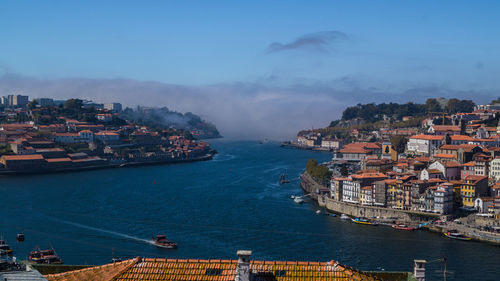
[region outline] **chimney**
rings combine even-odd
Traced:
[[[426,260],[414,260],[414,276],[417,281],[425,281],[425,268]]]
[[[250,279],[250,256],[252,255],[252,251],[248,250],[239,250],[238,249],[237,254],[239,258],[237,267],[235,275],[235,281],[249,281]]]

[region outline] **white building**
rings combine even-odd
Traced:
[[[104,104],[104,108],[109,110],[113,112],[117,112],[118,113],[122,111],[122,107],[121,103],[106,103],[108,104]]]
[[[352,203],[359,203],[360,187],[360,183],[359,181],[355,181],[350,178],[344,180],[342,186],[342,197],[343,195],[342,201]]]
[[[497,181],[500,179],[500,157],[498,157],[490,161],[489,173],[489,177],[494,180]]]
[[[440,185],[434,193],[434,211],[441,214],[448,214],[452,212],[453,210],[453,184],[449,183],[445,183]]]
[[[329,149],[339,149],[341,145],[341,140],[336,139],[324,138],[323,138],[321,143],[321,147]]]
[[[420,134],[422,135],[417,135],[410,137],[407,143],[407,151],[412,152],[416,154],[432,155],[435,150],[439,149],[443,141],[443,136],[428,135],[424,135]]]
[[[54,137],[54,141],[60,143],[89,143],[93,141],[94,139],[94,134],[92,131],[88,130],[83,130],[78,133],[56,133]]]

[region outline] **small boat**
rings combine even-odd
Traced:
[[[402,230],[412,231],[416,229],[415,227],[411,227],[403,224],[394,224],[393,223],[392,228]]]
[[[16,235],[16,240],[19,242],[23,242],[25,239],[24,233],[21,232]]]
[[[451,239],[455,239],[465,241],[470,241],[471,239],[471,238],[466,236],[463,234],[459,233],[455,231],[447,231],[449,232],[444,232],[444,235],[447,237]]]
[[[344,214],[341,214],[340,218],[343,220],[350,220],[351,219],[348,215]]]
[[[290,199],[295,199],[295,197],[296,196],[292,195],[291,194]]]
[[[28,257],[29,261],[31,261],[38,264],[63,264],[63,262],[61,258],[57,255],[54,249],[42,250],[38,248],[33,251],[31,251]]]
[[[360,224],[368,225],[372,225],[372,224],[369,220],[362,218],[358,218],[359,217],[351,219],[353,222]]]
[[[5,255],[9,255],[13,253],[13,251],[7,243],[6,245],[6,243],[2,236],[0,240],[0,254]]]
[[[337,215],[333,213],[328,213],[330,214],[327,213],[325,214],[332,217],[336,217]]]
[[[167,240],[165,235],[158,235],[155,237],[153,237],[153,241],[156,246],[164,248],[173,249],[177,248],[177,243],[173,242],[174,241]]]
[[[303,199],[300,197],[295,197],[294,200],[295,203],[300,204],[304,203],[304,199]]]
[[[314,213],[318,214],[321,214],[321,210],[318,210]]]
[[[122,259],[118,257],[114,257],[111,259],[112,263],[121,262],[122,260]]]

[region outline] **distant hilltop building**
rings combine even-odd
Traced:
[[[29,101],[29,97],[28,96],[20,95],[8,95],[6,96],[5,96],[0,99],[0,103],[5,107],[23,107],[27,105]]]
[[[122,111],[122,107],[121,103],[106,103],[105,105],[104,103],[104,108],[113,112],[114,112],[118,113]]]
[[[36,99],[35,99],[37,103],[40,107],[49,106],[53,106],[54,104],[54,100],[50,98],[38,98]]]

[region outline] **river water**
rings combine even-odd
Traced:
[[[53,247],[67,264],[100,264],[109,263],[113,254],[124,259],[138,256],[176,258],[210,258],[235,259],[237,249],[249,249],[253,251],[252,259],[325,261],[334,260],[364,270],[411,271],[414,259],[435,260],[447,256],[448,280],[500,280],[500,247],[483,243],[448,240],[438,234],[422,231],[407,232],[381,226],[365,226],[316,213],[318,206],[309,201],[302,205],[295,204],[288,196],[302,194],[298,178],[308,159],[315,158],[320,162],[326,161],[331,157],[330,153],[284,149],[274,142],[261,144],[249,141],[221,140],[210,141],[220,153],[212,161],[184,164],[149,166],[59,174],[37,175],[0,178],[0,230],[18,258],[25,259],[30,250],[37,246],[42,248]],[[160,232],[180,244],[177,250],[159,249],[149,243],[150,238]],[[429,280],[442,280],[443,264],[437,261],[428,265],[427,274]],[[277,180],[285,170],[292,183],[280,186]],[[15,242],[15,234],[22,230],[26,234],[26,242],[20,243]]]

